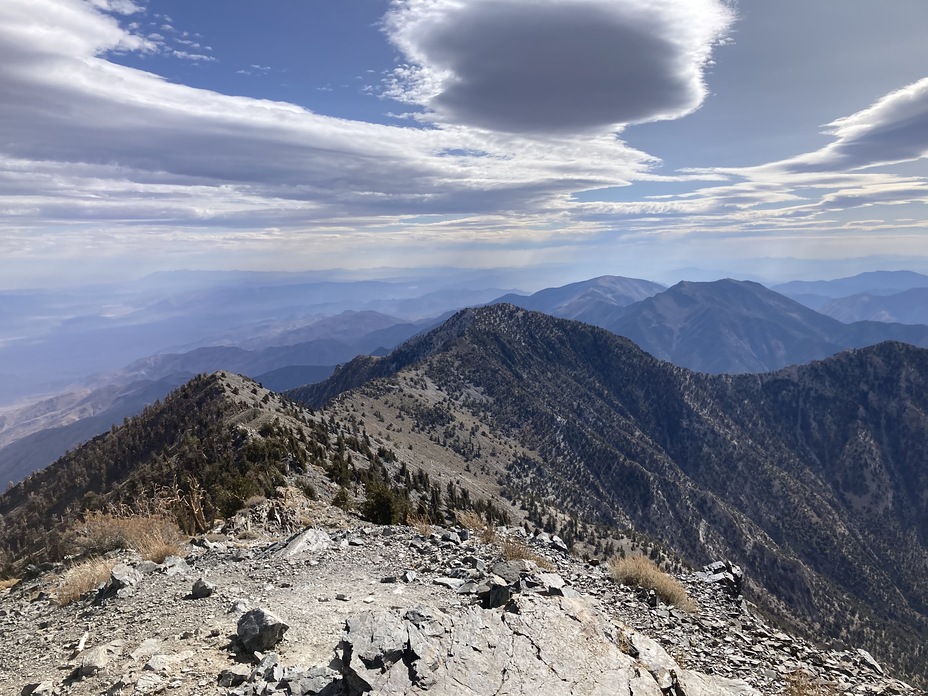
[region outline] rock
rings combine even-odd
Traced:
[[[141,674],[135,684],[134,690],[134,694],[143,695],[156,694],[165,690],[166,685],[163,677],[157,673],[149,671]]]
[[[21,696],[51,696],[55,691],[55,687],[52,681],[44,681],[40,683],[27,685],[20,692]]]
[[[226,687],[234,687],[242,684],[251,676],[252,670],[246,665],[233,665],[233,666],[223,669],[219,677],[219,686]]]
[[[492,571],[494,574],[504,579],[506,583],[511,584],[517,583],[521,578],[523,574],[528,574],[537,571],[537,565],[532,561],[521,559],[505,561],[494,564]]]
[[[325,531],[313,528],[309,528],[294,535],[285,542],[284,546],[275,552],[275,556],[287,558],[302,554],[314,553],[318,553],[327,549],[333,544],[332,539]]]
[[[115,596],[123,598],[130,596],[133,591],[135,586],[142,580],[142,574],[137,570],[124,564],[117,564],[111,571],[109,580],[106,586],[104,587],[100,598],[106,598]]]
[[[544,572],[542,573],[537,573],[536,577],[540,582],[544,592],[552,593],[553,594],[558,592],[566,586],[566,583],[560,575],[553,573]]]
[[[466,583],[463,579],[444,577],[437,577],[433,580],[433,584],[444,586],[456,591]]]
[[[247,612],[239,619],[237,626],[237,635],[244,648],[250,652],[260,651],[264,652],[274,647],[281,641],[289,626],[271,612],[261,608],[257,608]]]
[[[191,569],[187,563],[183,558],[176,556],[169,556],[163,561],[162,566],[163,570],[168,576],[172,576],[189,573]]]
[[[871,669],[881,675],[885,674],[882,668],[869,652],[859,647],[856,651],[862,662]]]
[[[193,599],[209,598],[215,591],[215,586],[201,578],[199,578],[194,582],[191,593]]]
[[[78,669],[78,674],[80,678],[84,678],[93,676],[105,669],[109,664],[111,660],[111,649],[107,646],[98,646],[85,652],[81,657]]]

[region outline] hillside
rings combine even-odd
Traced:
[[[823,305],[820,311],[841,321],[850,322],[866,320],[910,324],[928,324],[928,287],[920,287],[889,295],[860,294],[830,300]]]
[[[928,436],[928,351],[892,342],[770,375],[703,376],[653,359],[630,342],[589,326],[500,305],[460,313],[439,329],[407,343],[385,358],[361,358],[342,367],[327,381],[289,394],[316,407],[346,390],[360,388],[333,403],[337,413],[367,413],[366,427],[404,448],[453,451],[466,460],[458,475],[484,479],[526,512],[536,525],[549,524],[564,535],[577,537],[578,521],[633,528],[656,538],[694,564],[725,556],[745,566],[752,594],[771,612],[809,633],[862,644],[910,673],[927,674],[928,590],[922,580],[928,572],[928,507],[921,492],[927,489],[925,451],[918,444]]]

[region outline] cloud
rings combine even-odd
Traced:
[[[794,171],[850,170],[915,160],[928,156],[928,78],[924,78],[881,98],[868,108],[828,124],[826,132],[836,140],[820,150],[789,159],[775,165]]]
[[[625,124],[680,118],[698,108],[706,96],[703,72],[715,44],[723,39],[733,20],[733,11],[717,0],[424,0],[395,0],[385,22],[386,33],[408,62],[394,73],[388,96],[429,108],[434,121],[464,124],[501,132],[548,134],[585,133],[619,128]]]

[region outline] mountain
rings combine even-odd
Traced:
[[[104,389],[93,392],[65,413],[56,413],[51,422],[63,424],[44,427],[17,437],[0,448],[0,480],[5,484],[18,482],[27,476],[49,465],[68,451],[142,411],[147,406],[164,397],[194,375],[188,374],[174,374],[157,381],[140,381],[118,389]]]
[[[648,298],[665,290],[665,286],[645,280],[611,276],[602,276],[595,278],[559,287],[545,289],[528,296],[509,294],[498,298],[494,303],[508,303],[522,308],[541,312],[568,319],[574,319],[597,325],[614,310]]]
[[[844,643],[859,643],[909,673],[928,676],[928,498],[928,463],[922,443],[928,438],[928,351],[893,341],[821,361],[762,375],[702,375],[658,361],[628,341],[600,329],[502,305],[461,312],[433,332],[411,340],[384,358],[361,357],[337,369],[328,381],[288,393],[293,398],[350,418],[360,414],[372,437],[388,438],[399,452],[408,447],[433,463],[450,451],[465,465],[451,474],[451,480],[479,480],[487,491],[495,488],[534,522],[573,538],[579,521],[641,531],[698,564],[722,556],[745,567],[751,594],[767,610],[794,627]]]
[[[910,289],[900,293],[888,295],[861,294],[829,300],[823,304],[819,311],[843,322],[852,322],[865,320],[911,324],[928,324],[928,286]]]
[[[824,281],[794,281],[772,286],[775,291],[789,296],[801,294],[816,295],[833,298],[845,297],[858,294],[883,295],[895,294],[901,291],[921,287],[928,287],[928,276],[910,271],[875,271],[863,273],[850,277]]]
[[[727,279],[708,283],[681,282],[664,292],[619,310],[599,325],[617,334],[628,338],[656,357],[693,370],[714,373],[764,372],[827,357],[845,349],[868,346],[887,340],[898,340],[924,347],[928,346],[928,327],[870,322],[858,322],[848,325],[810,309],[757,283]]]

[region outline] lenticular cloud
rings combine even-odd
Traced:
[[[697,109],[706,96],[703,74],[714,46],[723,40],[735,16],[718,0],[397,0],[385,20],[385,32],[409,62],[397,71],[389,96],[427,107],[434,121],[463,124],[502,132],[532,134],[567,134],[614,129],[626,124],[678,118]]]

